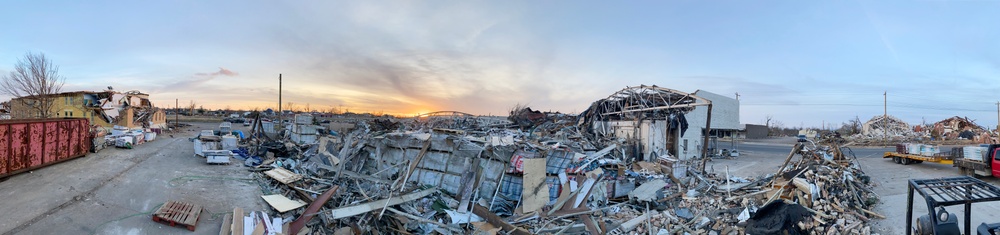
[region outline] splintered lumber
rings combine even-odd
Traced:
[[[522,204],[524,212],[529,212],[538,210],[545,206],[549,201],[549,190],[545,181],[546,177],[546,159],[544,158],[523,159],[524,172],[523,183]]]
[[[771,184],[772,184],[779,178],[781,173],[795,154],[801,150],[803,146],[802,144],[796,144],[793,148],[780,167],[779,166],[778,172],[775,173],[773,178],[772,179]]]
[[[338,219],[358,215],[383,208],[385,207],[397,205],[402,203],[419,199],[427,196],[438,190],[435,188],[432,188],[397,197],[393,197],[389,199],[384,199],[376,201],[343,207],[331,210],[330,213],[332,219]]]
[[[517,227],[507,222],[495,214],[491,212],[486,208],[477,204],[473,204],[473,213],[485,219],[489,223],[494,226],[499,227],[504,231],[508,233],[514,235],[528,235],[532,233],[522,228]]]
[[[282,167],[278,167],[271,170],[263,172],[268,176],[286,185],[302,179],[303,177],[300,175],[292,172]]]

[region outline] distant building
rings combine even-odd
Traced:
[[[733,137],[739,130],[741,126],[739,120],[739,112],[740,106],[738,101],[734,98],[729,97],[702,90],[697,90],[693,95],[709,100],[712,105],[711,117],[709,135],[713,137]],[[704,141],[704,133],[706,126],[706,121],[708,113],[708,106],[698,106],[685,116],[690,126],[679,139],[678,144],[682,147],[678,154],[679,158],[684,159],[697,158],[701,153],[702,145]],[[710,144],[709,148],[713,148]]]
[[[92,125],[110,128],[117,125],[132,128],[166,128],[166,113],[161,109],[154,107],[149,100],[149,95],[135,91],[122,93],[114,91],[75,91],[49,95],[45,96],[54,100],[50,110],[52,118],[76,117],[89,119]],[[10,113],[12,118],[17,119],[40,118],[41,114],[36,107],[35,98],[19,97],[10,100]]]
[[[763,125],[751,124],[745,124],[743,129],[742,127],[742,132],[743,138],[750,139],[760,139],[768,137],[768,130],[767,126]]]

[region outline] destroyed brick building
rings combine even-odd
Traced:
[[[66,92],[48,95],[43,98],[52,99],[52,105],[49,110],[54,118],[69,117],[79,117],[86,118],[94,125],[109,129],[115,126],[120,126],[128,128],[164,128],[166,124],[166,116],[165,111],[154,106],[149,99],[149,94],[142,93],[137,91],[122,92],[110,91],[82,91]],[[20,97],[10,100],[11,107],[10,112],[12,118],[19,119],[40,117],[35,100],[37,98],[25,97]]]

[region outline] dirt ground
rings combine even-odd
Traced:
[[[268,206],[260,198],[261,192],[255,181],[247,180],[251,174],[239,162],[228,165],[207,165],[204,158],[194,157],[192,143],[187,139],[196,136],[198,130],[212,129],[219,124],[201,123],[174,133],[161,134],[154,141],[138,145],[133,149],[120,149],[110,148],[79,158],[30,172],[12,176],[0,182],[0,211],[4,212],[0,227],[3,234],[218,234],[224,214],[238,206],[248,210],[264,210]],[[169,199],[202,205],[206,210],[202,212],[196,231],[192,232],[180,227],[173,227],[151,221],[151,213]]]
[[[909,179],[924,179],[960,176],[958,169],[951,166],[926,162],[921,164],[909,165],[894,164],[891,160],[882,158],[881,151],[867,150],[860,147],[854,147],[855,151],[865,153],[857,155],[862,168],[872,179],[876,183],[875,192],[881,196],[881,200],[875,211],[888,218],[881,220],[876,220],[872,223],[873,231],[882,234],[904,234],[907,196],[907,185]],[[735,159],[716,159],[710,162],[709,169],[713,168],[717,172],[724,173],[728,165],[731,175],[748,177],[775,173],[790,150],[794,139],[768,139],[764,140],[743,142],[743,145],[785,145],[789,147],[784,152],[772,151],[767,152],[742,150],[741,157]],[[973,231],[981,222],[993,223],[1000,222],[1000,202],[973,203],[971,224]],[[914,219],[927,213],[926,205],[923,199],[918,193],[914,195]],[[960,227],[964,227],[964,208],[960,206],[946,207],[946,211],[957,214]],[[979,178],[986,182],[996,185],[1000,185],[1000,181],[996,178]],[[800,159],[796,156],[792,161]]]

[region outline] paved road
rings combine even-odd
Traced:
[[[740,143],[735,147],[742,153],[753,153],[762,156],[770,156],[772,155],[784,157],[790,152],[793,145],[790,143],[769,143],[747,142]],[[851,147],[851,149],[857,158],[881,158],[886,151],[894,151],[894,148],[870,147]],[[731,143],[720,141],[719,146],[722,148],[731,148]]]

